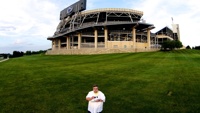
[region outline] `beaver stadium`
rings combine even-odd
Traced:
[[[66,8],[60,12],[60,21],[55,32],[53,36],[46,38],[52,42],[52,48],[46,52],[49,54],[96,54],[113,53],[132,52],[155,51],[159,50],[163,41],[170,40],[180,40],[179,25],[177,24],[172,24],[173,30],[168,27],[167,26],[160,30],[155,33],[153,33],[150,31],[156,27],[153,24],[149,23],[142,19],[143,13],[142,11],[135,10],[131,9],[115,8],[107,8],[90,10],[86,10],[86,0],[81,0]]]

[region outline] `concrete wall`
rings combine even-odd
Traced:
[[[99,48],[93,49],[95,48],[88,48],[90,49],[86,48],[88,49],[64,49],[52,50],[48,50],[46,53],[46,55],[67,55],[80,54],[78,55],[85,54],[104,54],[119,53],[126,53],[141,52],[146,52],[157,51],[160,49],[151,49],[137,48],[133,49],[135,48],[115,48],[111,49]]]
[[[136,48],[144,49],[148,48],[148,43],[136,43],[135,49]]]
[[[109,48],[133,48],[133,41],[108,41],[107,46]]]
[[[62,55],[79,54],[102,54],[119,53],[136,52],[146,52],[153,51],[157,51],[160,49],[154,49],[150,48],[149,50],[148,45],[148,43],[135,43],[136,45],[134,46],[134,42],[132,41],[107,41],[107,48],[79,48],[81,49],[77,48],[71,49],[63,48],[59,48],[55,49],[55,48],[46,52],[47,55]]]

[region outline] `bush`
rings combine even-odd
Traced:
[[[195,46],[194,50],[195,49],[200,50],[200,46]]]
[[[24,52],[20,51],[22,52],[18,51],[13,51],[13,54],[9,57],[11,58],[22,57],[24,54]]]
[[[189,45],[185,48],[187,49],[191,49],[191,47]]]
[[[161,49],[165,51],[168,50],[174,50],[175,48],[179,49],[179,48],[183,47],[182,42],[173,40],[172,41],[170,40],[166,41],[162,43],[164,44],[160,44],[162,45]]]

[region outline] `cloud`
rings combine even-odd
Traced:
[[[0,22],[0,53],[3,51],[11,51],[17,48],[23,50],[29,49],[30,50],[34,49],[41,47],[41,49],[51,47],[51,41],[47,41],[47,37],[53,35],[60,20],[59,19],[60,11],[79,0],[41,0],[0,0],[0,15],[1,13]],[[200,5],[198,0],[136,0],[91,0],[87,0],[87,10],[106,7],[109,8],[119,7],[124,8],[129,8],[143,11],[144,15],[143,17],[147,23],[151,23],[155,25],[156,28],[151,31],[155,32],[163,27],[168,26],[170,27],[172,22],[171,17],[173,17],[175,23],[179,24],[180,28],[181,37],[181,41],[186,45],[192,45],[190,46],[200,45],[198,40],[200,25]]]
[[[43,1],[37,0],[3,0],[5,1],[0,1],[0,12],[1,16],[0,21],[0,53],[3,52],[7,52],[5,51],[11,52],[14,50],[19,49],[24,50],[31,47],[34,49],[44,45],[48,48],[52,46],[48,42],[47,37],[53,35],[54,32],[58,23],[59,23],[59,15],[60,7],[56,4],[50,0],[41,0]],[[30,46],[30,42],[31,44],[33,46]]]
[[[24,43],[24,41],[20,39],[16,39],[18,40],[15,40],[14,44],[16,44],[16,45]]]
[[[30,35],[36,35],[44,37],[52,36],[53,35],[60,20],[59,19],[60,11],[62,10],[73,3],[75,2],[72,0],[65,1],[59,2],[56,4],[58,2],[51,0],[21,0],[15,1],[11,0],[7,0],[3,2],[0,2],[0,13],[2,17],[0,18],[0,34],[5,34],[3,35],[11,36],[11,34],[16,35],[20,35],[28,33]],[[92,8],[93,7],[93,3],[98,0],[88,0],[88,7]],[[11,25],[13,29],[8,29]],[[3,27],[2,29],[1,27],[2,25]]]
[[[147,23],[151,23],[155,25],[156,28],[153,30],[151,31],[155,32],[164,27],[167,26],[171,27],[172,22],[171,18],[173,17],[173,23],[178,24],[180,25],[181,40],[185,46],[189,45],[193,46],[198,45],[200,45],[200,41],[197,36],[198,36],[198,32],[200,24],[200,4],[198,0],[189,0],[191,1],[185,0],[152,0],[139,0],[141,1],[137,3],[139,4],[135,4],[135,2],[132,2],[133,9],[135,9],[140,10],[144,12],[144,16],[143,17],[146,21]]]
[[[37,0],[21,0],[15,1],[11,0],[7,0],[1,3],[0,4],[0,12],[2,17],[0,18],[0,22],[1,22],[0,26],[3,26],[8,29],[12,24],[12,28],[14,28],[14,30],[1,30],[0,32],[8,35],[9,37],[11,32],[12,33],[15,35],[21,35],[25,33],[29,33],[29,35],[35,34],[36,31],[38,33],[36,34],[43,36],[52,35],[54,31],[55,30],[51,28],[55,28],[56,25],[58,20],[57,19],[58,11],[57,6],[53,3],[47,0],[41,0],[43,1]],[[32,31],[34,27],[35,32],[32,32]],[[44,29],[45,31],[45,32],[42,32]],[[49,31],[50,32],[46,32],[47,31]]]
[[[13,31],[17,29],[13,26],[0,26],[0,31]]]

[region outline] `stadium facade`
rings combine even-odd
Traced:
[[[86,0],[81,0],[61,11],[60,16],[60,22],[53,36],[46,38],[52,42],[52,49],[47,51],[47,54],[96,54],[111,53],[128,52],[151,51],[155,51],[159,49],[160,45],[164,39],[171,40],[175,39],[174,32],[170,28],[166,27],[162,29],[156,33],[151,33],[151,30],[155,28],[153,24],[147,23],[143,20],[142,21],[143,12],[138,10],[117,8],[109,8],[90,10],[82,11],[86,9]],[[178,39],[178,35],[176,35],[176,39]]]

